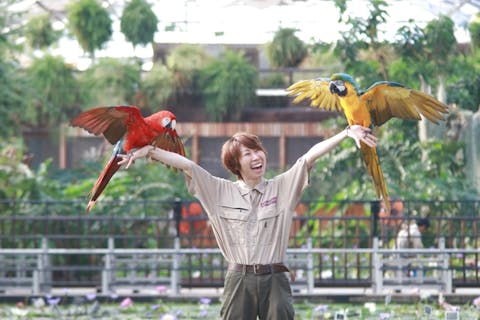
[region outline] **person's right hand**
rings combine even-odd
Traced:
[[[375,147],[377,144],[377,137],[373,135],[373,134],[370,128],[368,128],[358,125],[351,125],[346,128],[347,136],[353,138],[358,148],[360,148],[360,142],[364,143],[370,147]]]

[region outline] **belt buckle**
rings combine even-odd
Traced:
[[[270,264],[266,265],[258,264],[254,264],[253,267],[253,273],[259,275],[265,274],[266,273],[263,268],[268,266],[269,271],[267,272],[269,273],[273,273],[273,265]]]

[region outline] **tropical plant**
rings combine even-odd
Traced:
[[[82,98],[77,81],[74,74],[74,69],[69,65],[64,62],[63,58],[49,55],[45,55],[44,57],[35,59],[27,70],[27,80],[29,84],[30,90],[24,92],[25,98],[29,101],[23,117],[27,125],[35,127],[55,127],[71,118],[78,110]]]
[[[31,169],[25,161],[28,157],[24,154],[20,142],[1,141],[0,146],[0,199],[19,200],[49,200],[59,196],[57,185],[57,181],[49,179],[48,174],[51,161],[44,162],[36,171]]]
[[[51,17],[49,14],[45,14],[32,17],[27,23],[25,33],[28,42],[32,48],[37,49],[45,49],[47,48],[57,41],[58,41],[62,33],[61,31],[55,31],[52,26],[51,21]]]
[[[85,91],[89,93],[85,97],[85,105],[89,108],[102,105],[117,105],[136,104],[136,96],[140,81],[140,66],[136,63],[126,60],[110,58],[101,58],[93,65],[81,75],[80,80]]]
[[[214,61],[201,71],[200,77],[203,97],[208,119],[215,121],[234,121],[239,120],[242,109],[252,104],[255,100],[255,91],[257,87],[257,72],[255,68],[244,56],[243,51],[234,51],[226,49],[221,58]]]
[[[352,74],[365,79],[365,83],[372,83],[381,79],[389,79],[386,68],[388,60],[386,52],[384,52],[386,45],[379,40],[379,34],[381,29],[381,25],[386,22],[388,4],[382,0],[369,0],[369,15],[366,19],[359,17],[343,17],[346,8],[345,1],[338,1],[334,3],[340,11],[340,22],[345,22],[349,27],[347,31],[341,33],[341,39],[337,41],[334,51],[336,55],[340,58],[346,71]],[[365,60],[364,56],[368,57]]]
[[[275,34],[272,42],[268,43],[266,47],[266,52],[272,66],[281,68],[294,67],[298,66],[306,56],[308,51],[305,43],[295,35],[296,29],[288,28],[280,28]]]
[[[462,153],[462,144],[455,141],[431,141],[424,143],[418,141],[418,137],[413,129],[417,124],[413,121],[404,121],[393,119],[386,123],[375,132],[379,139],[378,152],[382,163],[382,167],[390,194],[395,194],[406,199],[462,199],[475,197],[475,192],[467,181],[464,169],[465,165]],[[375,199],[375,193],[371,179],[367,172],[363,163],[363,159],[352,141],[347,140],[339,147],[317,161],[317,169],[312,171],[312,187],[307,192],[306,196],[310,199],[340,200],[345,199]],[[341,126],[346,125],[335,118],[333,126]]]
[[[173,74],[173,84],[176,98],[177,98],[187,95],[198,95],[198,78],[200,70],[204,68],[212,61],[212,57],[210,57],[203,47],[199,45],[189,44],[183,44],[174,48],[169,54],[166,59],[166,65]]]
[[[155,33],[157,30],[158,18],[152,10],[150,5],[144,0],[131,0],[125,7],[120,20],[120,29],[128,41],[132,43],[134,47],[138,45],[145,45],[153,43]]]
[[[14,15],[7,7],[13,3],[13,0],[0,1],[0,135],[4,141],[9,137],[20,135],[19,129],[21,128],[21,119],[28,102],[26,98],[25,91],[28,86],[25,81],[25,79],[20,76],[18,59],[20,50],[19,46],[15,45],[17,37],[21,36],[21,30],[19,30],[18,25],[11,25],[10,20],[17,19],[20,14]]]
[[[158,111],[159,107],[168,103],[174,94],[175,90],[174,87],[174,83],[172,80],[174,77],[173,72],[163,64],[159,62],[155,62],[151,70],[146,73],[140,85],[139,99],[137,99],[137,105],[143,110],[148,111],[151,113]]]
[[[468,28],[470,35],[472,48],[477,51],[480,47],[480,13],[477,13],[474,20],[470,22]]]
[[[76,37],[77,41],[84,51],[89,53],[93,60],[95,56],[95,50],[101,49],[112,36],[112,21],[107,10],[103,8],[97,0],[80,0],[75,2],[74,2],[67,8],[68,12],[68,19],[69,27]]]

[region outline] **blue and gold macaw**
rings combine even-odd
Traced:
[[[438,125],[438,120],[444,120],[443,115],[449,111],[446,105],[427,94],[404,86],[396,82],[382,81],[375,83],[365,90],[360,90],[352,76],[344,73],[337,73],[328,78],[320,78],[299,81],[287,88],[288,96],[296,96],[292,102],[297,103],[308,98],[312,106],[331,111],[337,111],[344,114],[349,125],[357,124],[366,127],[380,126],[393,117],[421,120],[421,115]],[[389,212],[390,210],[388,192],[376,149],[361,143],[361,150],[368,172],[373,180],[378,199],[382,196]]]

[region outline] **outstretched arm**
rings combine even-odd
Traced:
[[[333,136],[314,145],[304,156],[306,157],[308,166],[310,168],[312,167],[315,161],[323,155],[330,151],[344,140],[345,138],[350,137],[354,139],[357,146],[360,147],[360,141],[371,147],[376,147],[377,138],[372,134],[370,129],[359,125],[351,125],[339,133]]]
[[[133,162],[137,159],[145,157],[149,157],[153,159],[161,162],[165,164],[183,171],[187,176],[191,177],[191,167],[194,162],[187,158],[179,154],[161,149],[162,148],[155,148],[154,146],[148,145],[137,150],[130,154],[126,155],[118,155],[123,159],[117,163],[121,165],[126,164],[126,169],[128,169]]]

